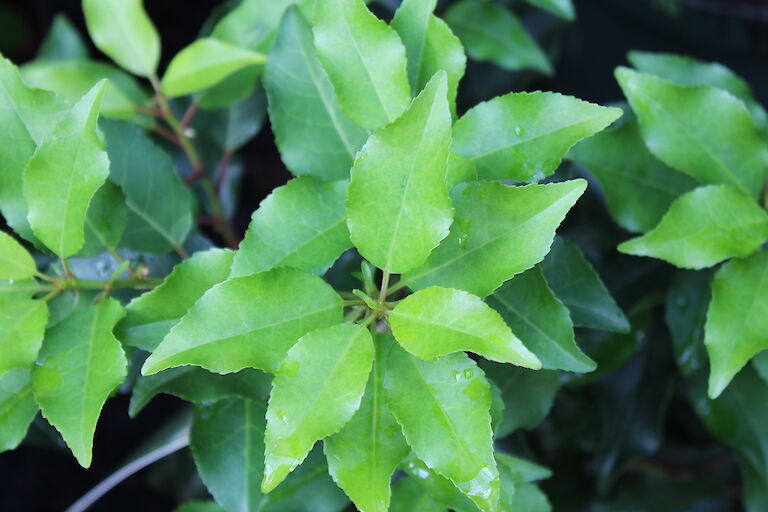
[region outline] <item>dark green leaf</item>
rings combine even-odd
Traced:
[[[82,36],[66,15],[62,13],[55,15],[48,33],[38,49],[35,60],[53,60],[86,59],[89,57],[89,50]]]
[[[89,257],[105,252],[115,252],[123,236],[127,220],[127,214],[124,199],[120,188],[109,180],[95,193],[88,207],[85,219],[84,244],[78,253],[78,257]]]

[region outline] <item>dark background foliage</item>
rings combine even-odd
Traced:
[[[652,302],[654,290],[661,298],[672,274],[660,263],[619,256],[612,248],[625,236],[608,218],[596,193],[591,192],[569,218],[565,232],[584,247],[637,329],[627,340],[581,332],[579,342],[610,370],[611,353],[627,346],[640,348],[617,369],[592,376],[561,390],[549,419],[532,433],[516,434],[504,441],[517,452],[528,453],[553,469],[556,476],[542,485],[557,511],[712,511],[737,510],[740,481],[734,455],[710,438],[690,406],[685,386],[674,367],[671,344],[663,319],[662,299]],[[576,0],[577,21],[568,24],[534,8],[527,11],[526,24],[552,55],[556,73],[550,79],[531,73],[507,73],[489,64],[470,63],[459,97],[459,110],[509,90],[554,90],[603,104],[622,98],[612,73],[631,49],[667,51],[725,63],[749,82],[762,104],[768,102],[768,5],[762,0]],[[159,427],[183,409],[182,401],[163,395],[154,401],[134,420],[127,418],[128,397],[120,395],[108,402],[96,433],[94,466],[88,471],[81,469],[48,425],[38,418],[31,429],[30,439],[16,451],[0,455],[0,511],[60,511],[122,464]],[[93,511],[143,510],[147,512],[171,510],[180,497],[191,497],[204,492],[192,477],[194,471],[189,454],[181,453],[124,482],[94,507]],[[32,59],[55,14],[63,11],[84,32],[79,0],[1,0],[0,5],[0,51],[18,64]],[[253,210],[271,190],[291,178],[280,161],[268,126],[240,152],[245,170],[234,224],[242,234]],[[164,63],[195,37],[212,9],[222,2],[210,0],[146,0],[146,7],[162,35]],[[386,18],[396,0],[379,2],[378,12]]]

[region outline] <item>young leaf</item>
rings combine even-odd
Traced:
[[[359,409],[343,429],[325,440],[324,445],[330,473],[338,485],[343,489],[356,505],[358,509],[373,512],[385,512],[389,509],[391,477],[409,450],[399,426],[386,405],[384,398],[384,374],[386,367],[386,357],[394,340],[390,337],[379,335],[376,340],[376,356],[369,381]],[[413,510],[423,510],[417,507]]]
[[[446,169],[451,133],[451,119],[446,96],[447,87],[446,74],[439,71],[399,119],[373,134],[362,149],[353,167],[347,203],[348,223],[352,241],[366,259],[378,267],[393,273],[404,273],[423,263],[431,252],[448,233],[452,216],[451,204],[446,185]]]
[[[203,110],[198,112],[193,119],[191,126],[209,138],[220,150],[234,153],[254,137],[263,127],[267,111],[267,99],[263,88],[258,84],[253,92],[245,99],[226,107],[209,110]]]
[[[619,251],[629,254],[659,258],[682,268],[700,269],[711,266],[727,258],[748,256],[768,240],[768,214],[751,199],[731,186],[721,185],[698,188],[678,198],[655,228],[641,237],[629,240],[619,245]]]
[[[556,237],[550,252],[542,263],[542,270],[549,286],[560,301],[569,309],[574,325],[617,332],[629,332],[630,324],[623,312],[616,304],[597,273],[576,244],[561,237]]]
[[[604,107],[559,94],[547,92],[511,93],[480,104],[469,110],[455,125],[452,151],[471,159],[476,166],[480,179],[514,180],[522,182],[540,180],[555,172],[562,158],[575,143],[602,130],[621,116],[622,112],[619,108]]]
[[[89,34],[97,47],[123,68],[136,75],[147,77],[154,76],[160,57],[160,41],[157,31],[144,10],[143,0],[83,0],[82,5]]]
[[[117,333],[123,343],[150,351],[155,349],[172,328],[203,295],[207,290],[228,278],[234,254],[231,250],[211,249],[196,253],[191,257],[176,265],[171,273],[167,276],[162,284],[131,301],[126,308],[128,315],[118,324]]]
[[[292,179],[288,184],[276,189],[265,199],[254,213],[244,240],[235,256],[232,271],[233,277],[259,272],[280,266],[290,266],[320,274],[326,271],[341,254],[352,246],[346,224],[346,214],[344,204],[347,192],[347,182],[322,183],[309,176]]]
[[[36,236],[50,249],[60,257],[73,256],[84,245],[84,227],[87,207],[92,198],[108,177],[110,163],[97,130],[97,122],[100,105],[107,83],[103,81],[96,85],[66,114],[61,119],[41,144],[24,169],[23,182],[24,195],[28,205],[28,220]]]
[[[636,72],[626,68],[617,68],[615,75],[638,118],[645,142],[651,152],[667,164],[694,177],[704,184],[729,184],[755,199],[761,192],[768,168],[768,146],[742,102],[723,90],[704,86],[682,86],[654,76]]]
[[[397,10],[391,24],[401,38],[406,50],[408,78],[414,95],[418,94],[437,71],[444,70],[448,75],[448,97],[452,112],[455,114],[455,102],[458,84],[464,73],[466,65],[466,58],[460,41],[451,31],[446,23],[432,14],[436,5],[436,0],[405,0]]]
[[[529,3],[546,10],[564,19],[571,21],[575,19],[575,14],[572,0],[525,0]]]
[[[48,310],[46,302],[38,300],[19,300],[14,298],[0,297],[0,375],[12,369],[27,367],[35,362],[41,345],[48,317]]]
[[[0,210],[8,225],[21,236],[30,241],[36,241],[27,218],[27,206],[23,192],[23,169],[37,148],[57,122],[61,113],[69,108],[66,103],[50,92],[30,89],[23,82],[16,67],[9,61],[0,56],[0,126],[2,126],[3,142],[0,146]]]
[[[645,232],[651,229],[658,223],[673,201],[682,194],[694,188],[698,184],[694,179],[667,166],[651,154],[644,144],[637,121],[626,121],[616,128],[610,128],[578,143],[568,154],[568,158],[584,166],[598,180],[605,195],[609,211],[616,222],[625,229],[632,232]]]
[[[9,234],[0,230],[0,279],[5,280],[12,280],[25,279],[34,275],[37,269],[35,262],[27,250]]]
[[[38,411],[32,392],[32,382],[29,368],[14,370],[0,375],[0,452],[14,449],[19,445],[26,435],[28,428]]]
[[[454,188],[451,194],[456,212],[450,234],[430,256],[424,265],[403,276],[403,282],[413,289],[419,289],[434,285],[461,289],[482,297],[487,296],[507,280],[538,263],[547,253],[554,237],[554,231],[586,188],[586,182],[580,179],[559,183],[514,187],[495,182],[478,182]]]
[[[434,470],[449,479],[484,512],[496,511],[500,493],[498,472],[493,455],[493,438],[490,418],[491,392],[483,373],[469,357],[462,353],[453,354],[424,362],[394,345],[389,354],[385,382],[387,404],[401,426],[407,441],[418,457]]]
[[[262,54],[243,49],[220,41],[213,38],[203,38],[196,41],[180,51],[170,63],[161,83],[162,90],[169,97],[181,96],[209,88],[244,67],[262,64],[266,63],[266,57]]]
[[[359,408],[374,358],[374,348],[370,333],[365,327],[353,324],[342,324],[313,331],[302,337],[288,352],[275,377],[267,411],[267,426],[265,434],[265,469],[262,490],[267,493],[280,484],[291,471],[303,461],[316,442],[337,432],[348,422]]]
[[[258,490],[264,467],[264,446],[265,414],[266,408],[263,402],[239,398],[230,398],[216,402],[210,406],[196,406],[190,434],[190,443],[200,477],[217,502],[228,511],[255,512],[261,510],[266,497]]]
[[[213,37],[230,44],[258,52],[267,53],[272,43],[284,12],[293,5],[297,5],[301,8],[304,15],[311,17],[314,0],[243,0],[217,23],[212,33]]]
[[[317,59],[311,27],[296,8],[291,7],[285,14],[277,36],[271,48],[263,79],[269,102],[270,119],[282,160],[293,175],[310,174],[323,180],[347,179],[355,156],[367,137],[366,131],[355,124],[341,112],[331,84]]]
[[[86,59],[89,57],[89,50],[82,36],[66,15],[62,13],[56,15],[46,36],[39,48],[34,60],[46,60],[51,61],[55,60]]]
[[[410,99],[405,50],[396,32],[369,11],[362,0],[328,0],[316,3],[313,22],[315,43],[318,57],[335,89],[341,109],[355,122],[366,129],[374,130],[398,118],[408,105]]]
[[[119,185],[124,193],[127,210],[127,223],[121,246],[142,252],[164,253],[181,246],[185,240],[192,226],[192,198],[177,173],[169,155],[152,141],[142,130],[130,124],[109,120],[101,124],[106,140],[106,148],[111,162],[110,179]]]
[[[488,304],[501,314],[504,320],[535,354],[540,359],[542,368],[565,370],[579,372],[589,372],[596,368],[595,362],[582,352],[575,341],[573,326],[568,309],[557,298],[549,287],[539,265],[508,281],[487,298]]]
[[[115,299],[106,299],[97,305],[82,307],[46,333],[39,364],[32,369],[34,395],[43,415],[61,434],[82,467],[90,467],[94,430],[104,402],[126,376],[126,359],[119,342],[112,334],[113,328],[124,314],[124,310]]]
[[[403,348],[423,359],[431,359],[464,350],[473,352],[491,360],[536,369],[541,368],[541,363],[512,332],[499,314],[477,297],[464,291],[434,286],[416,292],[402,300],[388,316],[389,325],[395,338]]]
[[[768,348],[768,251],[762,251],[746,259],[735,259],[725,264],[716,272],[712,285],[712,297],[707,315],[704,340],[709,356],[711,371],[709,382],[709,397],[716,398],[728,384],[737,372],[755,355]]]
[[[303,335],[313,330],[337,324],[342,321],[343,302],[330,286],[320,278],[299,270],[287,267],[227,280],[206,292],[174,327],[144,364],[142,374],[149,375],[168,368],[186,365],[196,365],[217,373],[229,373],[249,367],[275,372],[290,347]]]
[[[127,220],[127,216],[124,198],[119,187],[111,181],[106,181],[94,195],[88,207],[85,219],[84,244],[78,253],[78,257],[91,257],[107,251],[116,251],[124,232]]]
[[[548,75],[552,73],[552,67],[546,55],[535,41],[528,33],[522,23],[509,9],[491,2],[479,2],[475,0],[461,0],[450,7],[445,14],[445,20],[456,33],[464,45],[470,57],[480,61],[490,61],[507,70],[533,69]]]
[[[400,468],[409,475],[413,479],[442,507],[440,510],[446,512],[449,510],[456,512],[477,512],[478,506],[464,494],[448,479],[438,474],[427,466],[424,462],[418,459],[412,452]]]

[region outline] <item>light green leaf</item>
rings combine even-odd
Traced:
[[[94,195],[88,207],[85,219],[84,244],[78,253],[78,257],[87,257],[94,256],[107,251],[115,251],[120,243],[126,226],[127,216],[124,198],[119,187],[111,181],[106,181]]]
[[[471,181],[477,181],[478,177],[476,168],[473,162],[469,159],[455,153],[450,153],[448,161],[448,165],[446,175],[447,184],[449,189],[459,184]]]
[[[582,352],[576,343],[572,323],[568,309],[557,298],[549,287],[539,265],[508,281],[487,298],[488,304],[500,313],[506,323],[535,354],[541,362],[542,367],[548,369],[559,369],[578,372],[588,372],[594,370],[596,366],[595,362]]]
[[[389,354],[385,382],[387,404],[402,428],[407,441],[418,457],[434,470],[449,479],[481,509],[486,512],[497,510],[500,492],[498,471],[493,456],[493,437],[490,418],[491,392],[483,373],[469,357],[462,353],[453,354],[424,362],[394,345]]]
[[[446,507],[440,505],[430,493],[418,482],[416,477],[405,477],[397,480],[393,486],[392,495],[392,504],[388,511],[393,512],[410,512],[417,510],[420,512],[446,512]]]
[[[259,79],[263,73],[264,69],[263,65],[246,66],[215,85],[199,93],[196,98],[199,108],[205,110],[225,108],[230,107],[244,100],[255,91],[259,83]]]
[[[160,41],[157,31],[143,7],[143,0],[83,0],[83,9],[89,34],[97,47],[123,68],[136,75],[147,77],[154,75],[160,58]]]
[[[615,73],[618,81],[639,119],[640,127],[646,144],[652,153],[668,165],[694,177],[704,184],[728,184],[755,198],[761,192],[768,168],[768,145],[741,101],[723,90],[704,86],[682,86],[655,76],[636,72],[626,68],[618,68]]]
[[[709,382],[709,396],[713,398],[717,397],[737,373],[752,357],[768,348],[768,251],[762,251],[746,259],[735,259],[725,264],[716,272],[712,285],[712,297],[707,315],[704,340],[709,356],[711,371]]]
[[[244,67],[262,64],[266,63],[266,57],[262,54],[243,49],[236,46],[225,43],[213,38],[203,38],[196,41],[180,51],[170,63],[166,72],[163,76],[161,86],[164,93],[170,97],[181,96],[209,88]]]
[[[413,293],[401,301],[388,316],[388,322],[395,338],[403,348],[423,359],[431,359],[464,350],[473,352],[491,360],[536,369],[541,368],[541,363],[535,355],[530,352],[508,327],[500,315],[478,297],[464,291],[434,286]]]
[[[311,331],[342,322],[343,302],[331,287],[320,278],[299,270],[287,267],[227,280],[206,292],[173,328],[145,363],[141,373],[148,375],[167,368],[185,365],[196,365],[218,373],[230,373],[248,367],[274,372],[290,348],[302,336]]]
[[[118,324],[117,333],[123,343],[150,351],[154,350],[168,333],[198,300],[213,286],[227,279],[234,255],[233,251],[220,249],[212,249],[196,253],[191,257],[176,265],[173,270],[159,286],[131,301],[126,308],[128,315]]]
[[[533,69],[548,75],[552,73],[552,67],[546,55],[527,31],[519,19],[507,8],[492,2],[482,2],[474,0],[462,0],[452,5],[445,13],[444,18],[462,41],[469,56],[478,61],[490,61],[504,69],[512,71],[523,69]]]
[[[335,89],[341,109],[355,122],[366,129],[374,130],[398,118],[408,105],[410,98],[410,91],[407,74],[405,49],[396,32],[369,11],[362,0],[328,0],[316,3],[313,22],[315,43],[318,57]]]
[[[667,53],[658,53],[635,51],[629,51],[628,60],[638,71],[655,75],[682,85],[704,85],[713,86],[729,92],[743,101],[759,128],[765,128],[768,122],[765,110],[755,99],[749,84],[724,65],[714,62],[704,62],[689,57]]]
[[[386,367],[386,356],[394,341],[390,336],[380,335],[376,339],[376,357],[368,384],[359,409],[343,429],[325,440],[324,445],[330,473],[338,485],[343,489],[356,505],[358,509],[373,512],[387,512],[390,500],[390,483],[392,475],[409,451],[401,430],[394,417],[387,407],[384,397],[384,374]],[[423,510],[417,507],[412,510]]]
[[[0,231],[0,279],[5,280],[13,280],[24,279],[33,276],[37,270],[35,262],[27,250],[17,241],[10,235],[4,231]]]
[[[232,266],[232,277],[259,272],[280,266],[290,266],[320,274],[326,271],[341,254],[352,246],[346,224],[347,219],[344,204],[347,192],[347,182],[322,183],[309,176],[292,179],[288,184],[274,190],[253,214],[251,222]]]
[[[30,370],[26,369],[13,370],[4,374],[0,375],[0,452],[14,449],[19,445],[26,435],[28,428],[38,411],[32,392],[32,384]]]
[[[40,286],[36,280],[32,278],[20,280],[0,280],[0,299],[7,299],[20,300],[32,298],[40,290]]]
[[[41,345],[48,317],[48,310],[46,302],[37,300],[0,297],[0,375],[10,370],[29,366],[35,362]]]
[[[265,467],[262,491],[269,492],[282,482],[289,473],[304,460],[316,442],[337,432],[348,422],[359,408],[374,358],[374,348],[370,333],[365,327],[353,324],[342,324],[313,331],[302,337],[288,352],[275,377],[267,411],[267,426],[265,436]]]
[[[651,154],[645,146],[636,120],[622,122],[620,126],[606,130],[580,142],[568,154],[568,158],[584,166],[598,180],[605,195],[609,211],[616,222],[622,227],[632,232],[645,232],[653,228],[660,220],[675,198],[695,187],[697,183],[694,179],[667,166]]]
[[[297,4],[302,10],[305,16],[311,17],[314,0],[244,0],[219,21],[212,32],[212,36],[227,43],[262,53],[267,53],[280,25],[281,18],[286,10],[291,6]]]
[[[446,23],[432,14],[436,5],[436,0],[405,0],[397,10],[391,24],[401,38],[406,50],[408,76],[411,89],[415,95],[419,93],[435,73],[443,69],[448,75],[448,97],[451,110],[455,114],[455,101],[459,82],[464,74],[466,66],[466,57],[460,41],[451,31]]]
[[[264,403],[240,398],[231,398],[219,401],[210,406],[196,406],[190,436],[190,444],[197,468],[201,478],[212,495],[221,506],[230,511],[255,512],[261,510],[265,496],[258,490],[264,467],[264,431],[266,426],[265,415],[266,408]]]
[[[748,256],[768,240],[768,214],[747,196],[730,186],[722,185],[698,188],[678,198],[655,228],[643,236],[629,240],[619,245],[619,251],[628,254],[660,258],[682,268],[700,269],[711,266],[728,258]]]
[[[54,18],[50,28],[45,38],[41,44],[35,57],[35,60],[53,60],[86,59],[89,57],[89,50],[82,36],[66,15],[62,13],[58,13]]]
[[[317,59],[311,27],[296,8],[289,8],[270,51],[264,74],[264,86],[268,94],[270,119],[282,160],[294,175],[309,174],[322,179],[347,179],[355,156],[367,137],[366,131],[359,127],[341,112],[331,84]]]
[[[84,306],[46,333],[38,364],[32,371],[34,396],[44,416],[61,434],[82,467],[90,467],[94,430],[103,405],[109,396],[126,376],[126,359],[119,342],[112,334],[113,328],[124,314],[124,310],[116,300],[109,298],[94,306]]]
[[[469,110],[455,125],[452,151],[471,159],[476,166],[480,179],[492,179],[524,181],[538,181],[552,174],[558,167],[562,158],[575,143],[602,130],[621,116],[622,111],[617,108],[600,106],[560,94],[548,92],[510,93],[480,104]]]
[[[192,199],[187,189],[177,174],[170,156],[156,144],[138,127],[116,121],[104,121],[101,126],[105,134],[107,152],[111,162],[110,179],[119,185],[124,193],[127,210],[127,223],[121,246],[142,252],[164,253],[182,245],[192,227]]]
[[[347,203],[348,223],[352,241],[363,256],[376,266],[392,273],[404,273],[423,263],[431,252],[448,233],[452,216],[451,204],[447,189],[446,172],[451,133],[451,120],[446,95],[447,81],[445,72],[438,72],[400,119],[373,134],[360,152],[353,168]]]
[[[16,67],[10,61],[0,57],[0,124],[2,128],[3,144],[0,144],[0,211],[8,224],[12,228],[21,236],[30,241],[36,241],[27,218],[27,206],[23,191],[23,170],[37,148],[56,124],[61,114],[69,108],[67,104],[50,92],[30,89],[23,82]]]
[[[586,182],[580,179],[559,183],[514,187],[495,182],[477,182],[453,188],[451,195],[456,212],[450,234],[430,256],[424,265],[403,276],[403,282],[414,290],[436,285],[461,289],[482,297],[487,296],[507,280],[533,266],[544,258],[552,242],[556,228],[586,188]]]
[[[451,510],[455,512],[477,512],[478,507],[465,495],[448,479],[434,472],[426,464],[411,453],[400,468],[405,472],[420,485],[433,500],[442,507],[440,510]]]
[[[174,510],[174,512],[226,512],[226,510],[213,501],[191,501],[183,504]]]
[[[233,397],[264,401],[268,397],[271,384],[271,376],[258,370],[250,369],[245,369],[233,374],[223,375],[212,373],[198,367],[190,366],[184,366],[165,370],[155,375],[138,377],[133,388],[129,410],[129,416],[134,417],[156,396],[161,393],[173,395],[196,404],[206,404],[215,402],[224,398]]]
[[[575,12],[572,0],[525,0],[529,3],[546,10],[564,19],[571,21],[575,19]]]
[[[503,468],[508,471],[511,478],[515,483],[528,482],[532,482],[552,477],[552,471],[545,467],[525,459],[496,451],[495,456],[500,469]]]
[[[110,163],[97,130],[97,122],[100,105],[105,90],[106,82],[102,80],[65,114],[40,145],[24,169],[23,182],[24,195],[28,205],[28,220],[36,236],[50,249],[60,257],[73,256],[84,245],[84,225],[89,202],[108,177]]]
[[[629,332],[630,324],[623,312],[616,304],[597,273],[577,245],[570,241],[561,237],[556,237],[550,252],[541,264],[547,282],[557,298],[569,309],[574,325],[616,332]]]

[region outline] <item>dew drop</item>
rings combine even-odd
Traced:
[[[453,373],[454,379],[457,381],[455,382],[460,382],[462,378],[462,372],[454,370],[452,373]]]
[[[463,372],[465,378],[467,379],[471,379],[473,375],[473,370],[470,368],[466,368]]]
[[[514,130],[516,136],[521,137],[524,135],[525,131],[523,127],[516,127]]]

